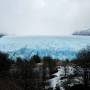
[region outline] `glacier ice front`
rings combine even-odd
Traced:
[[[29,58],[35,54],[39,53],[37,54],[41,56],[41,57],[46,56],[51,56],[52,58],[65,59],[70,59],[75,58],[77,53],[78,53],[78,51],[85,47],[90,45],[90,41],[89,43],[90,37],[88,36],[71,36],[67,37],[69,36],[65,37],[18,37],[6,36],[2,38],[0,38],[0,50],[6,52],[8,52],[12,58],[13,56],[14,58],[19,56],[23,58]]]

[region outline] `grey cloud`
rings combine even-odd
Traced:
[[[68,35],[75,31],[90,28],[90,0],[0,0],[0,32],[12,34],[21,35]]]

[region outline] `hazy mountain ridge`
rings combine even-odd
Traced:
[[[77,32],[74,32],[73,35],[81,35],[86,36],[90,36],[90,29],[81,31]]]
[[[0,38],[6,35],[4,34],[0,34]]]

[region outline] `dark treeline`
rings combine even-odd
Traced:
[[[87,67],[85,68],[90,68],[90,46],[88,46],[88,47],[83,49],[80,51],[79,52],[77,55],[77,56],[74,60],[70,61],[84,68]]]
[[[6,53],[0,52],[0,90],[45,90],[45,81],[49,79],[51,74],[55,73],[56,71],[57,73],[57,66],[63,64],[61,65],[66,66],[68,64],[72,63],[83,68],[84,68],[84,75],[83,75],[85,87],[86,86],[88,85],[88,81],[87,74],[88,76],[87,70],[90,70],[90,47],[87,47],[87,48],[80,51],[77,55],[76,59],[75,59],[71,61],[68,60],[64,61],[63,62],[57,59],[53,59],[50,57],[49,56],[41,58],[41,57],[38,56],[40,55],[35,55],[31,57],[31,58],[27,60],[28,59],[23,59],[19,57],[15,60],[14,60],[11,58],[8,57],[10,56]]]
[[[59,61],[51,58],[52,57],[45,57],[41,58],[37,55],[32,56],[31,59],[27,60],[23,59],[19,57],[16,60],[10,59],[8,54],[0,52],[0,90],[42,90],[46,87],[44,87],[45,85],[45,80],[47,80],[50,76],[52,73],[56,72],[57,68],[56,70],[56,67]]]
[[[76,65],[81,67],[83,69],[83,73],[81,73],[81,75],[83,78],[83,80],[84,86],[80,85],[79,87],[79,85],[75,87],[75,85],[73,90],[80,89],[85,90],[89,90],[90,88],[90,46],[88,46],[88,47],[83,49],[80,51],[79,52],[77,55],[77,57],[73,60],[70,62]],[[77,70],[78,72],[78,69]]]

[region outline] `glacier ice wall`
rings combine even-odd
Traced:
[[[85,48],[85,47],[90,45],[90,37],[88,36],[75,36],[59,37],[18,37],[6,36],[2,38],[0,38],[0,50],[6,52],[8,52],[11,56],[12,57],[17,57],[19,56],[23,58],[29,58],[33,55],[38,53],[41,57],[45,56],[49,56],[48,55],[54,58],[64,59],[68,58],[69,59],[75,58],[75,57],[79,50],[83,49],[81,48]]]

